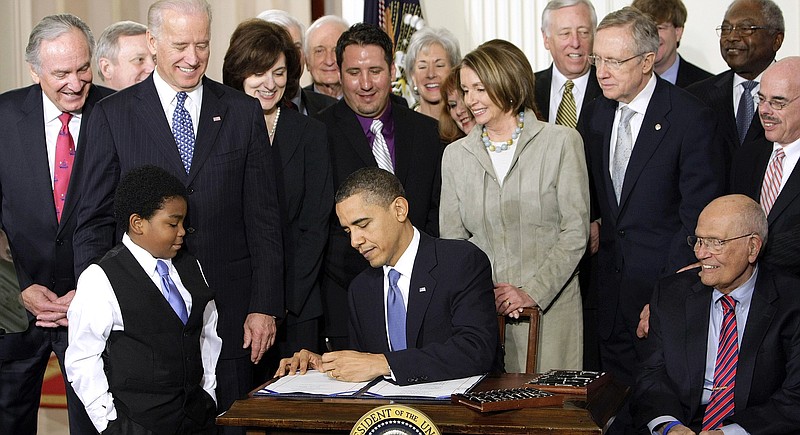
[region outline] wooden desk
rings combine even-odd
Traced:
[[[481,414],[463,406],[445,402],[395,401],[412,407],[426,414],[436,425],[442,433],[453,434],[600,434],[608,419],[616,412],[628,391],[611,382],[588,403],[581,396],[569,397],[563,407],[532,408]],[[298,399],[267,397],[253,397],[251,392],[250,397],[235,402],[229,411],[217,418],[217,425],[249,427],[248,434],[279,433],[329,433],[334,432],[349,433],[359,418],[372,408],[394,402],[388,400],[327,398],[323,399]],[[497,376],[488,377],[477,386],[476,390],[518,387],[534,376],[530,374],[505,374]]]

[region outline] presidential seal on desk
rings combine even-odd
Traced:
[[[439,430],[425,414],[413,408],[401,405],[394,404],[381,406],[370,410],[359,419],[351,431],[350,435],[440,435]]]

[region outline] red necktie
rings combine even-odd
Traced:
[[[736,300],[729,296],[725,295],[720,300],[724,313],[719,339],[714,375],[713,391],[703,419],[703,431],[718,429],[721,425],[724,419],[732,415],[734,410],[734,396],[736,369],[738,360],[738,337],[735,310]]]
[[[760,201],[766,215],[768,215],[779,194],[779,188],[782,180],[783,162],[785,154],[782,148],[777,148],[774,153],[771,159],[763,180]]]
[[[55,207],[58,221],[60,222],[71,174],[75,153],[74,141],[69,129],[69,122],[73,115],[69,113],[65,112],[58,117],[62,124],[57,140],[54,167],[53,191]]]

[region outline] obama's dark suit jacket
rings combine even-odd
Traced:
[[[364,352],[385,354],[397,382],[401,385],[458,378],[489,372],[497,362],[496,355],[498,334],[490,263],[485,253],[468,241],[439,239],[420,233],[419,247],[414,263],[409,290],[406,324],[407,350],[389,352],[384,308],[384,268],[368,268],[354,279],[349,290],[349,306],[350,342],[353,349]]]
[[[404,187],[409,204],[411,222],[422,231],[434,236],[438,235],[438,211],[441,183],[441,159],[443,150],[439,137],[436,121],[391,101],[394,124],[395,152],[395,174]],[[370,265],[350,244],[349,239],[342,229],[333,209],[331,213],[329,240],[323,266],[323,297],[325,312],[325,334],[329,336],[347,336],[347,325],[346,290],[354,277]],[[343,99],[319,114],[318,118],[326,125],[332,166],[334,192],[352,172],[363,167],[377,167],[370,145],[354,112]]]

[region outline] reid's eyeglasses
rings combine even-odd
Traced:
[[[745,25],[740,26],[736,25],[732,26],[728,25],[721,25],[716,28],[717,35],[721,37],[726,37],[730,35],[733,31],[738,31],[740,36],[749,36],[753,35],[756,30],[765,30],[771,28],[767,26]]]
[[[763,103],[767,103],[774,110],[779,111],[783,109],[791,103],[799,98],[800,98],[800,95],[792,99],[787,101],[783,101],[769,100],[765,99],[763,95],[757,94],[755,98],[755,102],[759,105]]]
[[[643,53],[640,53],[623,60],[609,59],[604,58],[593,54],[588,56],[588,60],[591,65],[599,67],[604,64],[607,68],[614,70],[619,70],[623,64],[642,55],[647,54],[647,52]]]
[[[726,239],[707,238],[694,236],[687,236],[687,244],[696,252],[703,246],[711,253],[716,255],[722,252],[726,243],[735,240],[747,237],[753,236],[757,233],[752,232],[752,233]]]

